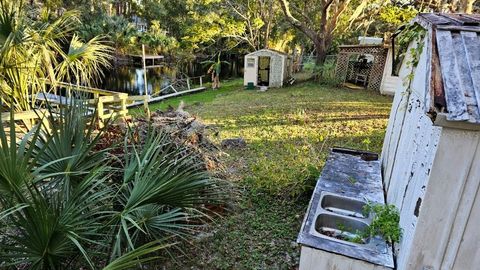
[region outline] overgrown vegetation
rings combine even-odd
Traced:
[[[82,23],[78,25],[77,34],[86,41],[100,35],[111,41],[118,53],[125,54],[140,54],[141,44],[145,44],[150,52],[166,55],[175,60],[175,65],[184,67],[196,59],[214,61],[219,52],[223,52],[222,60],[230,61],[232,57],[263,48],[271,48],[295,54],[299,63],[302,56],[313,56],[318,65],[322,65],[327,54],[335,53],[339,44],[355,44],[359,36],[371,36],[388,37],[399,26],[407,22],[419,12],[424,12],[448,10],[455,11],[468,10],[473,11],[474,7],[472,0],[452,1],[431,1],[427,4],[421,1],[410,2],[369,0],[355,1],[340,1],[260,0],[255,1],[247,0],[179,0],[175,1],[159,0],[136,1],[132,0],[118,1],[109,0],[95,1],[72,0],[68,1],[23,0],[26,9],[30,10],[32,14],[47,14],[50,21],[67,11],[79,10]]]
[[[76,25],[80,23],[77,12],[67,12],[53,20],[49,17],[48,13],[42,13],[36,18],[30,17],[23,1],[0,0],[0,97],[3,107],[13,108],[18,111],[30,110],[34,104],[38,93],[45,91],[48,87],[47,83],[54,85],[59,81],[77,84],[88,84],[100,80],[102,75],[102,70],[110,65],[112,49],[97,37],[93,37],[88,41],[83,41],[74,33]]]
[[[364,230],[354,230],[342,223],[335,224],[340,231],[341,232],[337,234],[329,232],[323,233],[328,236],[347,241],[359,244],[365,244],[367,239],[373,237],[381,237],[391,245],[399,242],[402,236],[402,230],[400,226],[400,214],[395,205],[384,204],[376,204],[369,202],[363,207],[363,216],[372,218],[371,222]]]
[[[63,269],[87,267],[93,269],[127,269],[155,258],[151,253],[175,244],[171,236],[184,237],[192,232],[210,214],[204,207],[221,203],[228,194],[220,180],[214,178],[187,148],[173,141],[168,133],[151,128],[137,132],[127,132],[120,145],[115,144],[111,146],[123,149],[114,156],[108,153],[113,149],[98,144],[108,128],[95,131],[96,118],[89,118],[87,112],[82,103],[71,103],[68,109],[49,114],[50,132],[37,125],[28,134],[17,134],[14,121],[6,129],[4,125],[0,125],[0,229],[2,233],[0,240],[0,267],[10,269],[24,268],[33,269]]]
[[[304,71],[310,73],[313,78],[317,81],[323,84],[330,86],[339,86],[342,82],[335,74],[336,63],[335,59],[331,58],[330,59],[326,59],[324,63],[319,65],[314,62],[316,61],[309,61],[304,64]]]
[[[150,105],[152,109],[165,108],[170,105],[176,106],[180,100],[185,100],[186,109],[219,130],[218,142],[228,138],[243,138],[247,143],[247,148],[229,149],[225,150],[229,155],[226,161],[230,179],[238,184],[243,192],[235,210],[215,225],[198,236],[184,257],[177,258],[171,268],[218,269],[291,269],[298,263],[299,251],[295,241],[310,198],[310,193],[327,157],[330,147],[341,146],[380,152],[389,111],[391,99],[371,91],[360,91],[324,86],[311,82],[281,89],[272,89],[266,92],[260,92],[244,90],[240,80],[225,82],[221,89],[168,100],[162,103]]]

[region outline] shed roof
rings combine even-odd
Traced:
[[[431,78],[429,87],[431,96],[433,100],[431,108],[425,108],[428,110],[434,109],[438,112],[445,112],[447,120],[452,121],[466,121],[471,123],[480,124],[480,15],[429,13],[431,14],[421,14],[414,20],[427,29],[431,29],[432,37],[432,45],[431,66]]]
[[[251,53],[247,54],[247,56],[254,55],[255,55],[261,52],[269,52],[279,54],[284,56],[288,56],[288,54],[284,52],[272,49],[261,49],[256,51],[255,51]]]

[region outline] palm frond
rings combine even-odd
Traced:
[[[68,190],[79,183],[91,171],[100,168],[106,170],[106,149],[94,151],[94,148],[97,144],[106,127],[96,130],[96,124],[97,119],[94,112],[92,117],[88,105],[83,99],[71,99],[69,106],[61,108],[57,114],[50,110],[50,120],[51,130],[50,134],[44,134],[36,141],[35,148],[35,169],[33,173],[37,181],[44,181],[49,187],[65,191],[65,195],[68,196]]]
[[[118,198],[121,208],[115,222],[116,238],[112,254],[113,258],[119,256],[123,250],[133,250],[140,239],[154,239],[170,235],[183,235],[193,227],[188,221],[199,217],[198,213],[186,210],[191,207],[195,207],[207,202],[215,203],[221,201],[223,197],[218,181],[202,168],[191,155],[185,155],[186,147],[174,144],[169,136],[163,132],[150,129],[146,139],[141,147],[126,145],[125,153],[129,153],[126,157],[123,183],[119,190]]]
[[[144,263],[157,259],[158,258],[154,256],[144,257],[155,252],[175,245],[175,243],[169,244],[162,244],[163,240],[156,240],[158,241],[153,241],[146,244],[119,257],[113,261],[108,264],[103,270],[122,270],[135,268]]]

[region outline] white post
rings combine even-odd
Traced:
[[[146,45],[142,44],[142,61],[144,72],[144,95],[147,96],[148,94],[147,76],[146,61],[145,46]]]
[[[145,46],[146,45],[142,44],[142,58],[144,73],[144,109],[148,119],[150,119],[150,111],[148,105],[148,91],[147,78],[146,59],[145,50]]]

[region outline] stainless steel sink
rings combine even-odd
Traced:
[[[366,204],[365,202],[354,199],[349,198],[330,193],[323,192],[321,199],[321,207],[327,211],[335,213],[341,215],[359,218],[364,218],[365,220],[369,216],[364,216],[363,209]]]
[[[333,149],[329,156],[315,187],[304,221],[297,240],[302,246],[300,269],[332,269],[331,261],[339,260],[343,266],[348,264],[350,269],[394,269],[393,248],[383,239],[379,236],[374,236],[364,233],[372,221],[374,215],[363,211],[365,205],[370,202],[374,204],[381,204],[385,202],[382,183],[380,161],[370,153],[345,149]],[[355,179],[355,183],[352,183],[351,178]],[[340,255],[329,257],[333,254]]]
[[[368,225],[364,222],[355,219],[337,215],[333,214],[323,213],[318,215],[315,221],[315,230],[324,237],[329,237],[336,241],[344,241],[350,244],[369,244],[369,238],[362,238],[361,234],[367,229]],[[352,242],[353,238],[357,240],[356,242]]]

